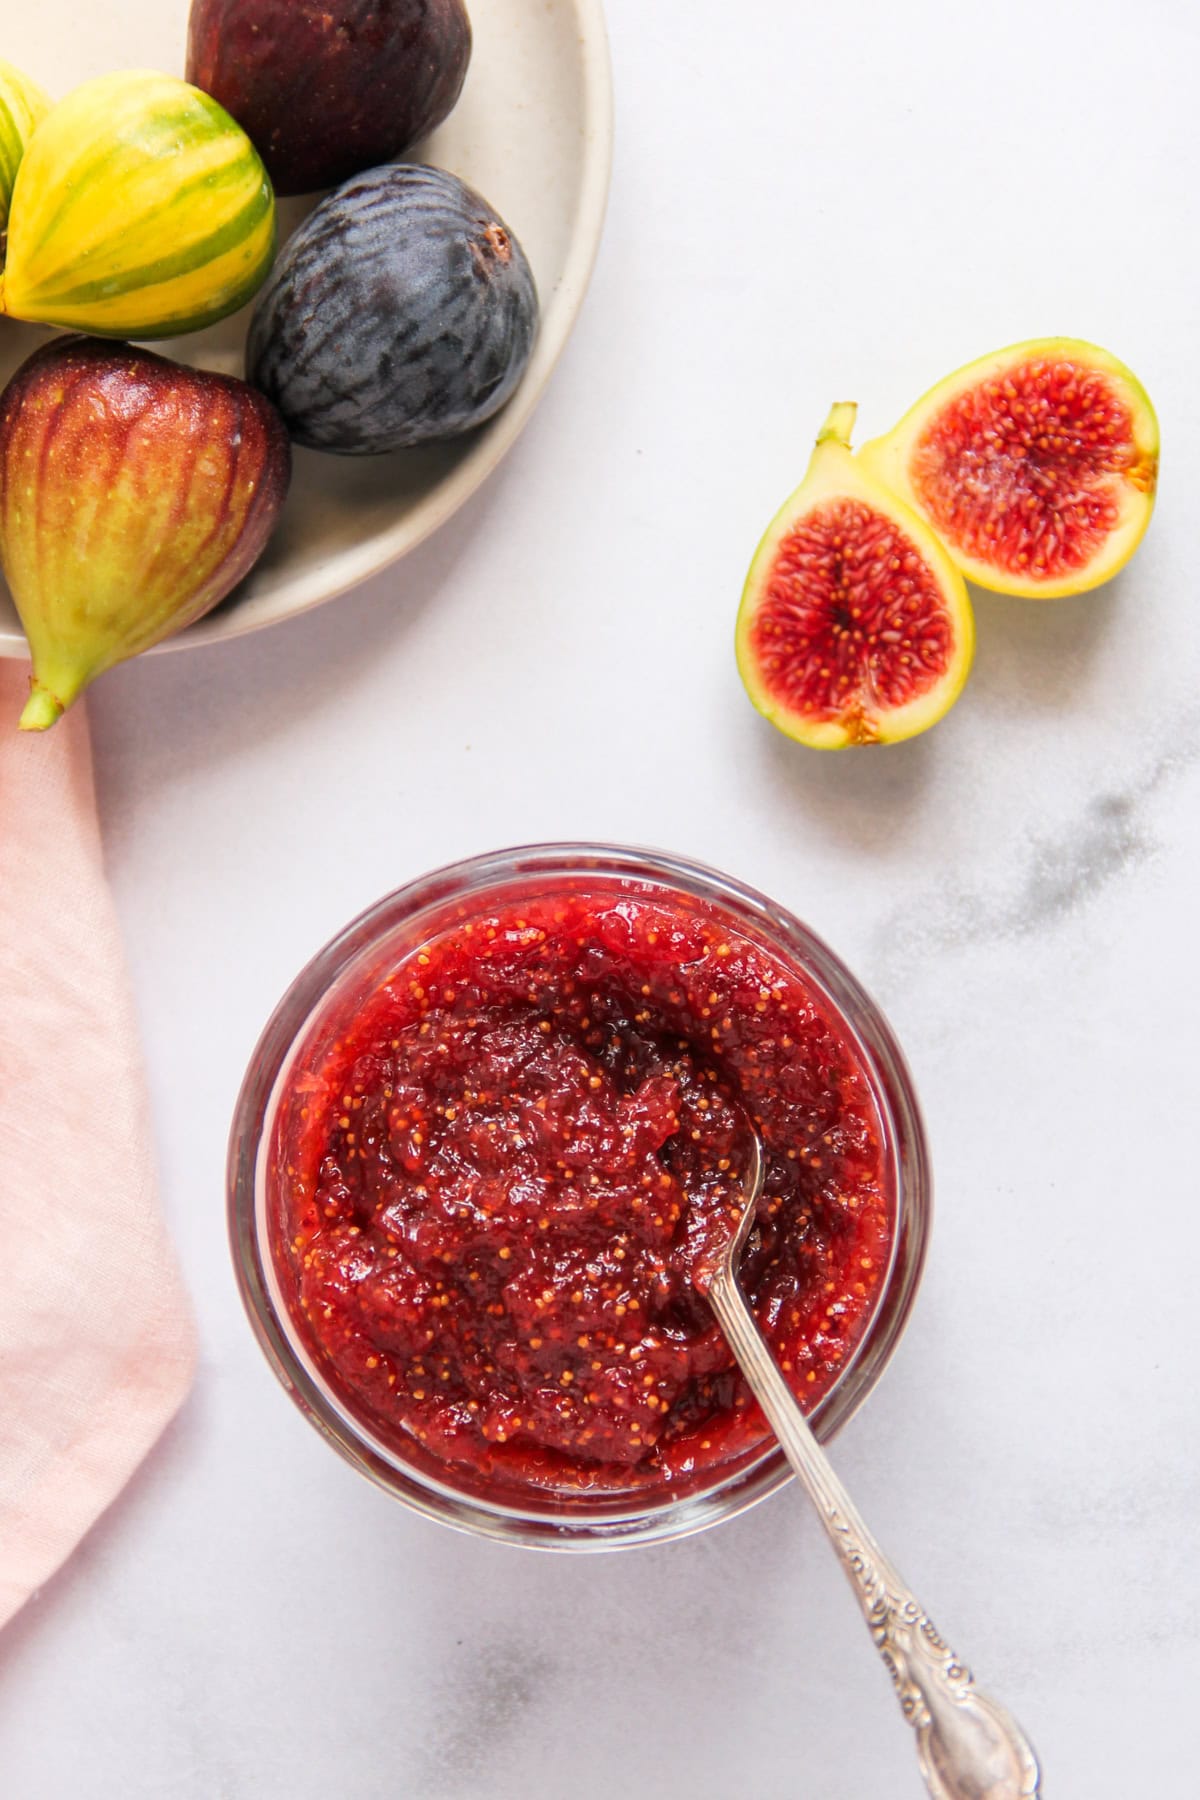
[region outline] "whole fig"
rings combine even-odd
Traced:
[[[190,624],[218,603],[248,572],[264,548],[278,517],[290,478],[290,449],[284,426],[269,402],[240,380],[181,366],[128,345],[70,336],[52,341],[25,360],[0,397],[0,560],[30,645],[33,664],[30,698],[20,720],[23,729],[48,728],[98,674]]]
[[[447,117],[461,92],[471,52],[471,29],[462,0],[192,0],[188,40],[187,79],[215,97],[253,139],[280,194],[299,194],[334,185],[364,169],[400,156]]]
[[[166,337],[210,325],[245,304],[260,285],[273,259],[276,233],[274,195],[259,155],[244,132],[210,96],[168,75],[131,69],[97,77],[74,89],[39,122],[16,172],[0,286],[0,311],[19,319],[114,337]]]
[[[509,399],[528,364],[537,325],[537,295],[532,274],[518,240],[488,204],[453,175],[425,166],[394,164],[356,176],[322,202],[289,240],[253,314],[247,346],[247,377],[276,404],[295,440],[307,446],[347,454],[373,454],[457,436],[487,419]]]

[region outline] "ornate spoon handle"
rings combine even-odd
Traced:
[[[728,1263],[713,1275],[707,1296],[729,1343],[784,1452],[819,1513],[895,1685],[904,1714],[916,1733],[919,1763],[933,1800],[1042,1800],[1041,1775],[1033,1749],[1013,1717],[976,1687],[970,1670],[952,1652],[876,1542],[824,1454],[766,1344]]]

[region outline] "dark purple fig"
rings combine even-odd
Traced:
[[[471,28],[462,0],[191,0],[186,79],[218,100],[252,138],[280,195],[300,194],[337,184],[352,174],[398,157],[446,118],[461,92],[471,52]]]
[[[420,165],[390,165],[357,176],[323,201],[293,235],[278,259],[253,315],[247,347],[247,378],[274,402],[298,443],[345,454],[373,454],[458,436],[492,416],[510,397],[526,368],[536,332],[538,305],[533,277],[519,242],[487,203],[453,175]]]

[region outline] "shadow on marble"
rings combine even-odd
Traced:
[[[234,760],[259,743],[296,726],[298,697],[315,716],[348,705],[362,676],[438,599],[477,534],[494,528],[493,513],[503,508],[506,482],[514,478],[510,461],[447,524],[400,562],[353,590],[301,616],[234,641],[134,661],[113,671],[89,696],[103,806],[105,760],[111,745],[117,755],[139,757],[155,782],[168,782],[197,767]]]
[[[1102,587],[1089,593],[1052,600],[1030,600],[996,594],[974,587],[969,590],[977,624],[976,656],[967,695],[990,696],[1023,711],[1064,711],[1086,691],[1089,672],[1110,632],[1115,628],[1121,608],[1134,599],[1127,570]]]
[[[564,1774],[569,1766],[578,1794],[598,1792],[563,1726],[572,1718],[563,1696],[586,1695],[589,1712],[604,1720],[644,1719],[668,1682],[672,1695],[721,1691],[724,1711],[752,1713],[769,1667],[771,1632],[782,1628],[810,1558],[822,1555],[818,1531],[786,1493],[712,1532],[671,1545],[600,1557],[564,1558],[430,1534],[426,1577],[445,1598],[448,1614],[463,1621],[460,1636],[437,1643],[420,1738],[410,1745],[413,1776],[423,1800],[474,1800],[480,1793],[527,1791],[518,1779],[544,1757]],[[685,1717],[664,1717],[657,1731],[667,1761],[671,1730],[687,1730]],[[779,1556],[789,1562],[789,1583],[779,1581]],[[804,1684],[797,1682],[797,1705],[804,1710]]]
[[[971,590],[977,621],[976,661],[961,702],[933,730],[896,745],[817,753],[794,744],[762,721],[744,741],[744,753],[754,760],[746,779],[777,794],[779,802],[844,849],[867,858],[894,855],[909,837],[928,827],[934,797],[948,779],[956,785],[982,778],[996,761],[987,748],[993,732],[998,752],[1005,729],[1019,728],[1022,715],[1064,715],[1094,701],[1092,671],[1097,667],[1106,641],[1120,625],[1120,611],[1135,599],[1123,574],[1094,593],[1047,602],[1029,601]],[[1096,811],[1122,814],[1126,798],[1119,792],[1114,800],[1100,794]],[[1096,835],[1090,816],[1082,828],[1088,837]]]
[[[902,837],[922,811],[945,749],[944,734],[951,726],[881,749],[875,747],[853,748],[835,752],[814,751],[790,741],[764,720],[755,721],[750,745],[757,767],[748,773],[747,780],[778,795],[782,804],[803,814],[805,824],[819,827],[826,835],[861,854],[873,856]]]

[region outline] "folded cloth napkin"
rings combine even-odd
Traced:
[[[47,734],[18,733],[15,724],[28,689],[26,666],[0,659],[0,1626],[54,1572],[126,1482],[180,1404],[192,1377],[194,1354],[191,1319],[158,1209],[144,1081],[113,903],[103,875],[85,710],[79,705]]]

